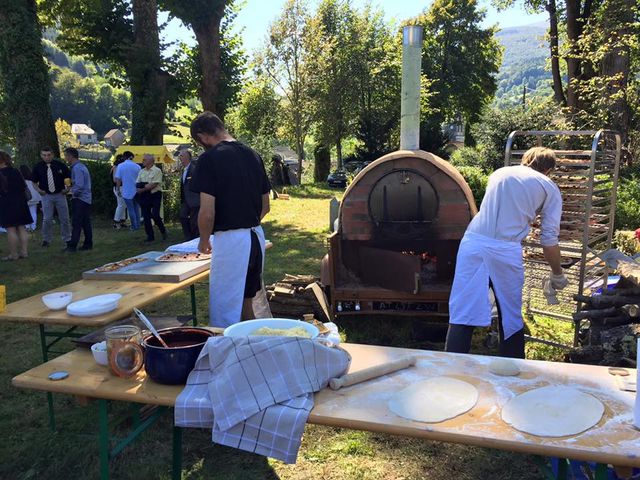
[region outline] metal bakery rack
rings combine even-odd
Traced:
[[[570,282],[569,287],[558,293],[559,305],[548,305],[542,290],[543,282],[550,272],[538,241],[539,227],[536,223],[523,243],[525,273],[525,284],[523,298],[526,315],[529,319],[536,315],[575,323],[573,345],[577,345],[582,329],[589,327],[580,320],[574,320],[573,314],[583,309],[583,303],[574,301],[574,295],[589,295],[600,287],[606,288],[609,271],[597,255],[611,247],[613,231],[621,149],[621,139],[619,133],[608,130],[592,131],[514,131],[508,137],[505,153],[505,165],[519,165],[526,150],[534,146],[542,146],[553,149],[557,156],[557,165],[551,176],[562,192],[563,204],[560,233],[560,244],[563,268]],[[527,339],[558,346],[565,345],[555,340],[546,340],[529,336]]]

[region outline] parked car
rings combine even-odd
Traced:
[[[351,161],[344,164],[344,169],[349,172],[359,172],[362,168],[363,166],[363,162],[357,161]]]
[[[330,187],[336,187],[345,188],[348,182],[347,173],[344,169],[340,169],[334,171],[329,174],[327,178],[327,182]]]

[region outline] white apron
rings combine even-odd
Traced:
[[[500,310],[505,340],[524,327],[522,316],[522,291],[524,284],[524,270],[522,258],[522,247],[520,243],[498,240],[467,231],[462,239],[456,262],[455,276],[449,302],[450,323],[482,327],[491,326],[491,307],[489,299],[489,280],[491,280]]]
[[[265,239],[262,227],[258,227],[217,232],[213,235],[212,248],[212,257],[210,271],[210,291],[209,304],[210,318],[209,322],[210,326],[224,328],[240,321],[244,296],[244,292],[251,245],[251,230],[255,232],[258,238],[262,254],[263,268],[265,255]],[[262,288],[253,299],[253,308],[256,318],[267,318],[272,317],[263,284]]]

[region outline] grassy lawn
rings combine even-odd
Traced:
[[[307,425],[297,465],[287,465],[250,454],[211,444],[209,431],[192,429],[184,432],[184,478],[191,479],[363,479],[537,479],[542,477],[529,456],[484,449],[363,432]],[[40,355],[37,327],[3,323],[4,345],[0,352],[0,429],[3,433],[0,455],[0,479],[95,479],[98,473],[97,440],[88,434],[97,431],[97,405],[81,406],[68,396],[55,395],[55,402],[60,431],[53,436],[48,430],[45,394],[15,389],[9,384],[12,377],[39,363]],[[151,248],[142,244],[143,233],[111,230],[109,219],[95,219],[95,250],[70,254],[61,253],[62,244],[58,236],[49,249],[40,248],[40,234],[34,235],[30,243],[30,257],[26,260],[0,263],[0,283],[6,284],[9,302],[78,280],[83,271],[101,264],[153,249],[163,249],[181,239],[178,225],[170,226],[170,241],[159,242]],[[329,198],[339,192],[312,187],[290,189],[291,201],[274,201],[265,229],[274,246],[267,255],[266,281],[271,282],[282,277],[284,273],[319,274],[319,260],[326,252],[325,241],[327,233]],[[171,417],[166,416],[139,440],[111,462],[112,479],[170,478],[171,456]],[[185,314],[190,312],[188,291],[183,291],[144,310],[152,314]],[[379,333],[368,330],[368,323],[355,326],[361,334],[350,338],[375,343]],[[208,298],[206,285],[197,288],[200,318],[204,320]],[[559,354],[536,347],[529,355],[546,358]],[[542,319],[533,326],[541,331],[555,328]],[[5,235],[0,237],[0,249],[4,255],[7,250]],[[123,411],[124,405],[113,405],[113,413]]]

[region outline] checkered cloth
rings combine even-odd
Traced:
[[[176,400],[175,411],[175,426],[212,428],[213,442],[275,458],[288,463],[295,463],[306,421],[313,406],[313,393],[327,386],[329,379],[345,374],[350,364],[350,354],[339,348],[331,348],[314,341],[297,337],[214,337],[208,340],[188,378],[186,386]]]

